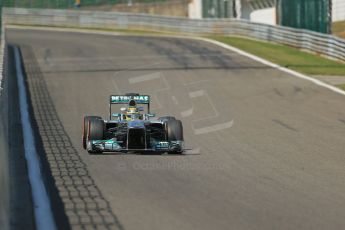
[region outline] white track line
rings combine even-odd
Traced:
[[[204,134],[212,132],[214,132],[226,129],[232,127],[234,123],[234,120],[224,123],[214,125],[201,128],[197,129],[194,129],[194,134],[197,135]]]
[[[25,155],[27,161],[28,173],[30,183],[31,187],[34,206],[34,212],[37,230],[55,230],[56,226],[54,220],[51,207],[46,188],[45,188],[41,172],[39,160],[35,144],[34,135],[30,121],[30,118],[28,110],[28,103],[26,90],[24,82],[24,78],[21,65],[20,54],[19,49],[15,46],[15,64],[17,75],[19,95],[19,101],[21,117],[21,121],[23,129],[23,136]]]
[[[186,117],[192,116],[194,111],[193,107],[189,109],[184,111],[180,112],[181,117],[185,118]]]
[[[191,98],[201,97],[205,95],[205,94],[204,90],[197,90],[199,91],[189,92],[190,99]]]
[[[211,39],[203,38],[195,38],[195,39],[211,43],[226,49],[232,51],[256,61],[273,68],[289,74],[298,78],[306,80],[311,82],[317,85],[324,87],[333,91],[340,94],[345,95],[345,91],[342,90],[334,86],[328,84],[319,80],[308,76],[303,74],[281,66],[264,59],[246,52],[237,48],[231,46]]]
[[[128,80],[130,84],[134,84],[143,82],[148,81],[159,79],[161,78],[161,76],[160,72],[155,72],[157,73],[153,73],[140,76],[136,77],[132,77],[128,79]]]

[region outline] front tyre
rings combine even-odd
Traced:
[[[102,151],[103,150],[95,149],[94,149],[92,145],[92,141],[103,140],[104,138],[104,121],[100,119],[92,119],[88,121],[86,143],[87,141],[87,151],[90,153],[101,153]]]
[[[90,120],[98,119],[102,119],[101,117],[97,116],[85,116],[84,119],[83,123],[83,127],[82,144],[83,148],[86,149],[87,147],[87,138],[88,124]]]
[[[181,144],[184,140],[183,133],[183,126],[181,121],[179,120],[171,119],[166,121],[165,120],[164,126],[165,128],[166,140],[171,143],[174,142],[176,143],[181,142]],[[177,144],[176,149],[168,153],[177,154],[181,154],[183,151],[182,146],[178,145]]]

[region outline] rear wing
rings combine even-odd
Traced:
[[[133,100],[138,104],[150,104],[150,96],[148,95],[137,95],[133,96],[119,95],[111,95],[110,98],[110,104],[127,104],[132,100]]]
[[[109,116],[111,121],[112,114],[111,105],[116,104],[127,104],[132,100],[133,100],[139,105],[147,105],[148,111],[149,114],[150,112],[150,96],[148,95],[129,95],[131,96],[123,95],[112,95],[110,96],[109,107]]]

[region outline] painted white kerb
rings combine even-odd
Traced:
[[[44,185],[41,173],[39,160],[36,149],[32,127],[30,121],[27,96],[24,82],[24,78],[21,66],[20,54],[19,49],[15,46],[15,65],[17,74],[19,97],[19,101],[21,117],[21,121],[23,129],[23,137],[25,156],[27,161],[28,173],[30,183],[31,187],[34,206],[34,213],[36,224],[37,230],[56,230],[56,227],[53,216],[49,198],[48,197],[47,191]]]

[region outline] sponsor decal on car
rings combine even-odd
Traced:
[[[123,104],[127,103],[131,100],[135,100],[137,104],[146,104],[150,102],[150,96],[146,95],[132,96],[116,95],[112,95],[110,99],[110,102],[113,104]]]

